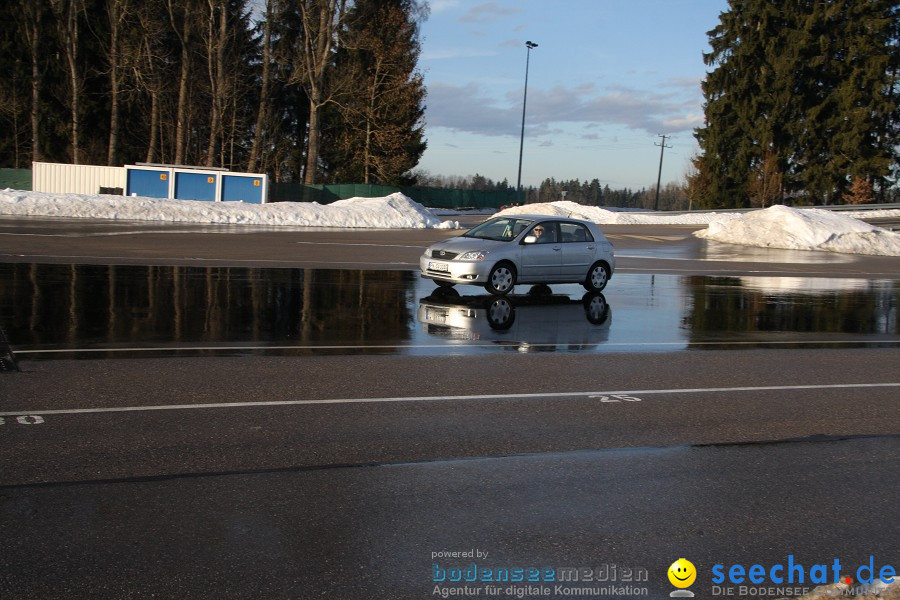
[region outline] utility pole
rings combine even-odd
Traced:
[[[654,210],[659,211],[659,200],[661,180],[661,173],[663,161],[664,148],[672,148],[672,146],[666,146],[666,140],[669,136],[662,134],[657,136],[662,138],[662,142],[653,144],[661,147],[658,177],[656,192],[655,205]]]

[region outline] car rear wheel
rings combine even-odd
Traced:
[[[603,290],[607,285],[610,276],[609,267],[606,263],[601,261],[594,264],[589,270],[583,285],[588,291],[598,292]]]
[[[609,316],[609,307],[603,294],[596,292],[587,292],[582,299],[583,304],[587,320],[594,325],[600,325],[606,322]]]
[[[495,295],[504,295],[510,292],[514,288],[516,277],[516,269],[509,263],[499,263],[492,268],[489,274],[485,287],[488,292]]]

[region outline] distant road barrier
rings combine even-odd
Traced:
[[[887,210],[895,210],[900,209],[900,203],[893,203],[889,204],[872,204],[850,205],[828,205],[806,206],[793,207],[799,209],[820,209],[834,211],[864,211]],[[659,211],[667,214],[688,214],[711,213],[741,213],[762,210],[759,208],[734,208],[730,209],[699,209],[687,210]]]

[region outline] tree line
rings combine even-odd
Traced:
[[[427,4],[414,0],[119,0],[30,0],[0,5],[0,17],[7,25],[0,34],[0,166],[22,168],[34,161],[118,165],[137,162],[185,164],[269,173],[275,181],[314,183],[346,181],[404,186],[412,182],[410,172],[425,150],[424,128],[425,86],[417,65],[420,53],[419,26],[427,16]]]
[[[566,200],[589,206],[648,209],[653,209],[656,204],[656,186],[636,190],[629,188],[614,189],[595,178],[590,181],[572,180],[559,180],[551,177],[545,179],[537,186],[523,186],[518,203],[546,203]],[[515,186],[510,185],[507,179],[498,182],[479,174],[464,176],[433,175],[418,168],[414,173],[417,179],[417,184],[423,187],[496,192],[514,192]],[[686,183],[670,182],[660,188],[659,205],[660,210],[687,210],[692,209]]]
[[[718,26],[708,33],[711,49],[703,58],[711,69],[702,85],[706,123],[694,132],[701,150],[687,179],[688,192],[696,204],[707,207],[767,206],[776,203],[811,204],[884,200],[895,194],[900,168],[900,1],[894,0],[795,0],[729,0],[729,9],[721,14]]]

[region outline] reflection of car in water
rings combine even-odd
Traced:
[[[417,317],[425,332],[431,335],[463,341],[484,341],[510,346],[520,351],[541,350],[578,350],[607,341],[611,319],[611,309],[600,292],[589,292],[580,298],[571,298],[566,295],[554,295],[547,286],[535,286],[528,294],[499,296],[492,295],[462,296],[452,289],[440,288],[420,301]]]

